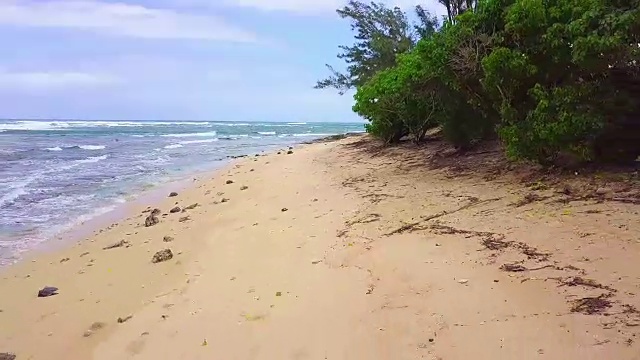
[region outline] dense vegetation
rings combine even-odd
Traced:
[[[416,8],[417,24],[411,24],[408,16],[399,9],[389,9],[380,4],[352,1],[337,13],[344,18],[350,18],[357,42],[353,47],[343,46],[340,57],[349,64],[345,74],[333,71],[331,78],[319,82],[317,88],[334,87],[342,91],[356,89],[354,111],[367,120],[366,131],[390,144],[408,138],[421,143],[430,129],[440,128],[445,139],[461,149],[467,149],[484,140],[499,138],[511,158],[530,159],[549,164],[564,159],[584,161],[633,161],[640,153],[640,0],[441,0],[449,15],[440,22],[421,7]]]

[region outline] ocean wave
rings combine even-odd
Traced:
[[[85,150],[102,150],[106,148],[106,146],[102,145],[81,145],[76,147]]]
[[[305,122],[288,122],[287,125],[307,125],[307,123]]]
[[[216,142],[219,140],[216,138],[212,139],[195,140],[183,141],[178,144],[186,145],[190,144],[209,143]]]
[[[217,135],[217,131],[213,131],[209,132],[189,133],[170,134],[160,135],[163,137],[213,137]]]
[[[236,140],[240,138],[247,138],[250,136],[247,134],[239,134],[235,135],[232,135],[220,136],[219,139],[226,140]]]
[[[276,132],[257,132],[258,134],[263,135],[276,135]]]
[[[181,144],[172,144],[164,146],[164,149],[174,149],[183,147],[183,145]]]
[[[230,123],[232,122],[227,123],[215,122],[216,123],[211,123],[211,125],[220,126],[246,126],[257,125],[259,124],[241,123]]]
[[[60,147],[50,147],[52,148],[47,148],[44,150],[53,151],[60,151],[64,150]]]
[[[43,121],[26,120],[22,121],[13,121],[0,123],[0,131],[46,131],[63,130],[71,128],[111,127],[137,127],[160,126],[178,126],[182,125],[189,126],[205,126],[211,124],[208,122],[198,122],[176,121],[172,122],[160,121],[83,121],[79,120],[75,121]]]
[[[89,157],[85,159],[75,160],[76,163],[93,163],[98,162],[102,160],[104,160],[108,158],[108,155],[104,155],[100,156],[94,157]]]

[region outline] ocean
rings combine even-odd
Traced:
[[[230,157],[272,150],[331,135],[352,132],[363,132],[363,125],[359,123],[273,123],[186,121],[26,121],[0,120],[0,265],[10,264],[20,259],[20,253],[46,244],[60,234],[76,225],[106,213],[133,198],[141,192],[163,184],[187,178],[191,174],[213,170],[224,164]]]

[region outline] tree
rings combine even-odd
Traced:
[[[346,72],[339,72],[330,65],[326,65],[331,74],[328,78],[318,81],[315,87],[316,89],[335,88],[342,94],[351,89],[363,85],[378,72],[395,66],[397,55],[407,52],[416,44],[417,40],[436,31],[438,23],[437,19],[419,5],[415,9],[418,20],[416,23],[411,23],[406,14],[399,7],[387,8],[384,4],[373,2],[369,4],[359,1],[352,0],[343,8],[336,11],[342,19],[351,19],[351,28],[355,33],[355,44],[349,46],[343,45],[339,47],[342,51],[337,57],[347,63]]]

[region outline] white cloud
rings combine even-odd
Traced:
[[[167,9],[157,9],[122,3],[111,3],[94,0],[55,0],[51,1],[33,0],[0,0],[0,25],[49,28],[73,28],[93,31],[97,33],[121,36],[154,39],[190,39],[241,42],[255,42],[257,37],[253,34],[228,24],[221,18],[209,15],[199,15],[179,12]]]
[[[223,0],[223,4],[230,6],[250,8],[266,11],[280,11],[304,14],[334,14],[336,9],[340,8],[348,2],[347,0]],[[444,14],[442,6],[435,0],[377,0],[389,6],[397,6],[404,9],[410,9],[417,5],[421,5],[426,8],[438,14]],[[221,0],[198,0],[202,3],[208,2],[214,4]],[[369,0],[365,0],[368,4]]]
[[[124,81],[117,77],[105,74],[76,72],[12,72],[0,70],[0,87],[9,90],[17,90],[36,91],[49,90],[72,89],[92,87],[102,87],[117,84]]]

